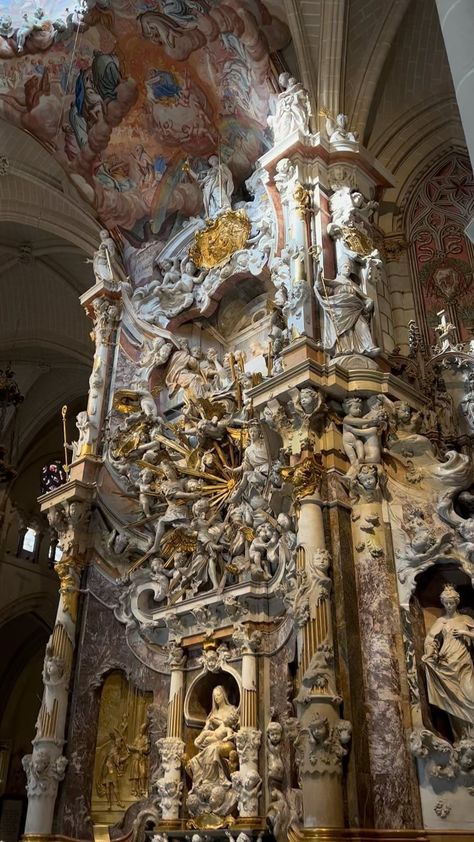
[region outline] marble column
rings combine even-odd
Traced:
[[[472,167],[474,168],[474,52],[473,48],[474,40],[474,5],[472,0],[436,0],[442,32],[452,76],[459,110]],[[474,220],[471,220],[465,231],[474,243]]]
[[[296,756],[303,795],[304,827],[342,827],[344,823],[342,777],[342,758],[347,752],[346,746],[350,740],[351,725],[339,719],[339,699],[335,690],[334,660],[330,595],[331,581],[328,575],[330,559],[326,549],[321,500],[318,487],[313,487],[310,493],[299,498],[297,566],[298,586],[294,604],[295,622],[297,627],[298,693],[296,699],[300,731],[296,747]]]
[[[65,729],[68,706],[68,692],[71,676],[76,630],[80,578],[83,565],[79,559],[66,558],[54,565],[60,579],[60,599],[54,629],[46,648],[43,670],[44,689],[41,707],[38,715],[32,753],[22,759],[27,778],[28,807],[25,826],[25,834],[49,834],[52,830],[54,811],[59,783],[64,777],[68,760],[62,754],[65,738]]]
[[[121,313],[121,303],[120,294],[117,290],[109,291],[103,283],[95,286],[81,297],[81,302],[89,316],[94,321],[91,336],[95,344],[95,351],[92,370],[89,380],[89,393],[87,407],[87,422],[79,442],[71,467],[70,478],[92,480],[93,474],[83,464],[84,457],[96,455],[101,431],[107,410],[110,381],[110,369],[113,362],[114,352]]]
[[[403,656],[397,645],[402,639],[397,603],[393,566],[385,536],[383,512],[383,499],[380,484],[384,472],[381,466],[363,465],[352,481],[351,492],[353,503],[351,520],[362,655],[364,694],[364,710],[368,740],[375,826],[379,828],[409,828],[420,824],[421,820],[414,767],[407,746],[400,676],[400,666]]]
[[[183,650],[175,644],[170,650],[169,661],[171,669],[168,709],[167,736],[158,740],[157,744],[161,757],[163,773],[163,777],[155,782],[155,787],[159,796],[163,820],[173,822],[179,819],[179,811],[181,806],[183,785],[182,776],[182,763],[184,755],[185,744],[182,738],[183,732],[184,692],[184,673],[185,655]]]
[[[238,809],[240,817],[256,817],[259,813],[258,807],[261,790],[261,777],[258,771],[258,757],[261,740],[261,733],[257,726],[258,722],[257,703],[257,665],[255,651],[255,646],[246,628],[243,632],[242,651],[242,685],[240,711],[240,729],[236,736],[236,747],[239,758],[239,771],[232,774],[233,785],[238,795]]]

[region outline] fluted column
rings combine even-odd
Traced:
[[[185,655],[183,651],[177,644],[170,649],[169,662],[171,670],[168,709],[167,736],[158,740],[157,744],[161,757],[163,772],[163,776],[155,782],[155,787],[159,796],[163,820],[174,822],[179,818],[179,812],[182,801],[182,764],[185,748],[185,744],[182,738],[183,732],[184,697],[184,675]]]
[[[299,730],[295,745],[299,781],[303,795],[304,826],[310,828],[330,828],[343,826],[342,758],[347,752],[345,746],[350,742],[351,725],[339,719],[339,700],[335,687],[334,660],[330,596],[331,582],[329,575],[330,557],[326,548],[320,491],[322,475],[322,469],[309,444],[313,437],[313,426],[322,407],[321,396],[315,391],[312,397],[312,407],[305,394],[306,410],[301,413],[301,420],[305,420],[306,432],[303,438],[305,446],[292,466],[284,469],[283,476],[292,483],[297,526],[296,587],[293,592],[292,609],[297,638],[297,693],[296,700]]]
[[[68,703],[68,693],[71,677],[73,657],[75,645],[80,579],[84,563],[84,545],[83,534],[87,527],[89,515],[89,505],[84,501],[74,500],[51,508],[48,514],[51,524],[58,533],[63,558],[54,566],[60,580],[60,597],[54,629],[46,648],[43,670],[44,693],[37,721],[32,753],[22,759],[27,778],[28,807],[25,826],[25,834],[46,834],[51,833],[59,782],[64,778],[67,762],[62,753],[65,740],[65,731]]]
[[[256,653],[259,643],[249,632],[248,628],[242,626],[240,640],[242,659],[242,682],[240,712],[240,728],[236,736],[236,747],[239,758],[239,771],[232,773],[232,780],[233,786],[238,796],[238,809],[240,817],[256,817],[260,814],[258,808],[262,782],[258,769],[258,758],[261,739],[261,731],[257,729],[258,722],[257,699],[257,664]]]
[[[342,758],[347,750],[344,746],[350,742],[351,724],[340,721],[338,708],[340,702],[335,689],[334,660],[330,595],[331,581],[328,575],[330,560],[325,541],[321,499],[319,495],[317,469],[314,464],[314,486],[304,489],[311,492],[299,499],[297,564],[298,587],[294,607],[297,631],[298,684],[297,709],[300,726],[296,756],[303,795],[304,827],[342,827],[344,823],[342,777]]]
[[[242,659],[242,688],[241,711],[241,727],[257,728],[257,677],[256,658],[253,652],[248,650],[243,652]]]

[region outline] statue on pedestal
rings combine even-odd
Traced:
[[[460,599],[459,594],[453,586],[448,583],[443,590],[440,598],[445,614],[433,623],[425,640],[423,660],[425,664],[429,702],[447,712],[455,739],[462,739],[474,733],[474,621],[469,615],[461,614],[458,610]]]
[[[294,132],[298,130],[304,134],[310,134],[310,119],[312,115],[308,91],[288,73],[282,73],[279,77],[279,83],[283,90],[278,97],[277,106],[275,115],[268,117],[268,123],[273,131],[274,142],[277,143],[285,139]]]
[[[369,323],[374,307],[373,300],[363,292],[359,283],[354,280],[351,263],[348,261],[343,264],[339,273],[334,279],[325,279],[320,272],[314,284],[314,293],[324,313],[323,346],[334,357],[346,355],[359,354],[375,357],[380,353],[380,349],[375,344],[371,334]],[[330,289],[331,295],[327,294]]]
[[[326,132],[331,143],[338,142],[344,142],[348,141],[353,142],[357,142],[359,133],[350,131],[348,128],[348,120],[347,115],[341,113],[337,115],[335,119],[328,113],[326,113]]]
[[[212,155],[208,160],[210,167],[205,172],[197,174],[188,167],[188,171],[191,177],[198,182],[202,190],[205,218],[210,219],[215,217],[222,211],[231,208],[231,200],[234,189],[234,185],[232,173],[228,166],[220,161],[218,155]]]
[[[96,283],[100,283],[104,282],[113,283],[114,279],[111,261],[116,256],[116,248],[113,240],[106,229],[102,229],[99,234],[100,238],[100,243],[98,248],[94,254],[92,261],[88,260],[85,262],[92,262]]]
[[[227,816],[232,813],[238,799],[232,787],[230,775],[237,767],[238,762],[235,741],[239,723],[239,714],[237,708],[229,702],[224,686],[217,685],[212,692],[212,707],[201,732],[193,742],[199,752],[191,758],[185,767],[192,780],[193,784],[187,800],[188,809],[191,815],[198,815],[203,812],[209,812],[221,816]]]

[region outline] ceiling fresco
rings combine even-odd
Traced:
[[[270,56],[289,44],[287,25],[271,14],[261,0],[113,0],[90,0],[71,11],[62,1],[40,7],[32,3],[0,5],[0,116],[34,135],[56,157],[104,224],[120,233],[135,248],[150,240],[167,240],[186,218],[203,215],[203,198],[199,176],[208,169],[208,158],[215,153],[230,169],[236,185],[241,184],[269,143],[266,118],[272,110],[275,89]]]

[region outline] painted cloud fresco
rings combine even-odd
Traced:
[[[285,25],[271,16],[260,0],[112,0],[89,0],[73,10],[58,1],[42,9],[29,2],[0,7],[0,116],[35,135],[65,167],[82,195],[90,202],[107,228],[118,230],[130,245],[137,247],[149,239],[166,240],[183,218],[203,214],[202,195],[197,176],[206,167],[209,156],[217,153],[229,167],[237,185],[248,176],[253,164],[269,143],[264,133],[273,90],[269,54],[286,46],[289,37]]]

